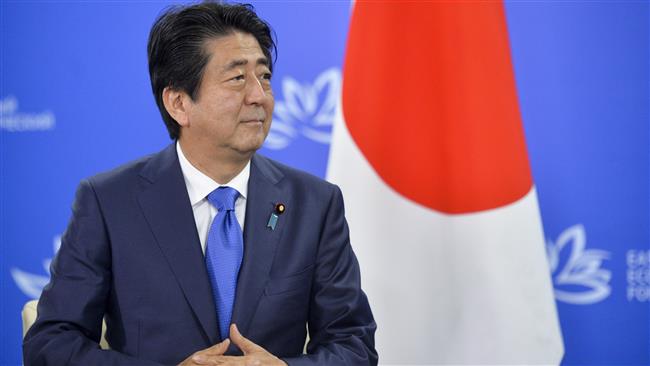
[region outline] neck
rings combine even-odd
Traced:
[[[207,154],[194,147],[194,144],[183,143],[182,139],[179,139],[179,143],[186,158],[193,166],[219,184],[224,184],[229,182],[242,171],[250,160],[253,153],[242,154],[235,152],[224,152],[216,151],[211,154]]]

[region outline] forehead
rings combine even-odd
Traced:
[[[230,34],[213,38],[206,40],[203,47],[210,58],[210,64],[215,65],[226,65],[234,61],[242,60],[256,64],[259,59],[266,58],[256,38],[250,34],[236,31]]]

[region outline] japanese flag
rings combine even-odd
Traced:
[[[531,176],[515,86],[503,3],[495,1],[479,2],[356,2],[353,9],[344,69],[342,101],[334,128],[327,178],[343,188],[352,243],[361,263],[363,283],[378,323],[377,345],[382,364],[559,364],[563,354],[563,345],[552,290],[535,187]]]

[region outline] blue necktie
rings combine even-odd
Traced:
[[[208,195],[208,201],[219,210],[212,223],[209,231],[205,253],[205,260],[213,291],[213,295],[216,306],[220,332],[223,340],[228,337],[237,282],[238,273],[241,265],[243,253],[243,237],[241,228],[237,220],[234,210],[234,204],[240,192],[230,187],[219,187]]]

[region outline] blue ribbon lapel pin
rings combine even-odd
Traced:
[[[280,215],[282,215],[286,210],[286,206],[282,203],[277,203],[274,208],[274,210],[271,214],[268,221],[267,226],[267,227],[274,231]]]

